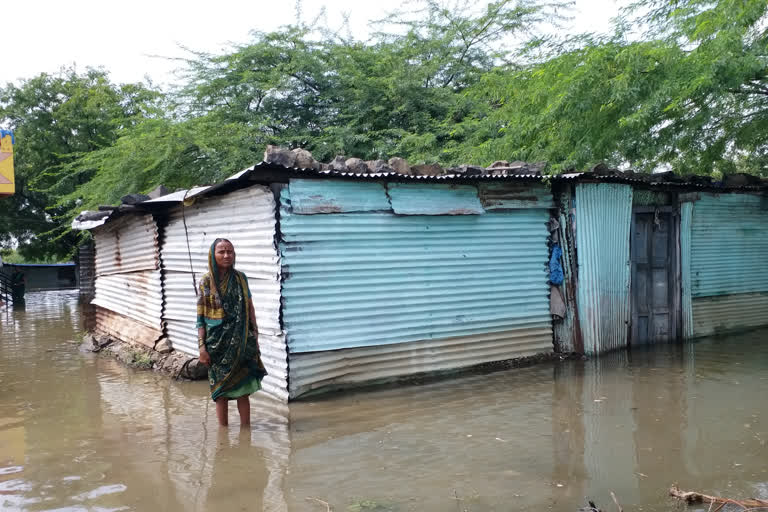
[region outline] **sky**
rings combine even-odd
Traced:
[[[78,69],[101,66],[108,70],[115,82],[136,82],[148,77],[158,84],[173,83],[173,70],[179,67],[178,62],[163,57],[178,58],[186,55],[180,46],[211,53],[220,53],[232,44],[249,41],[250,30],[268,30],[296,21],[296,3],[292,0],[220,0],[216,2],[197,0],[136,0],[126,1],[104,0],[72,0],[67,2],[46,0],[16,0],[4,4],[1,15],[3,19],[1,34],[4,52],[0,65],[0,84],[34,76],[42,72],[55,72],[63,66],[75,64]],[[327,26],[335,28],[341,25],[343,14],[349,16],[349,25],[355,38],[366,39],[370,30],[369,21],[379,19],[403,6],[400,0],[304,0],[302,4],[303,18],[310,22],[324,6],[327,14]],[[610,19],[618,13],[617,0],[576,0],[573,11],[568,14],[574,18],[563,29],[575,32],[608,30]]]

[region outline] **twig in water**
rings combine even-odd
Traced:
[[[332,509],[329,503],[318,498],[312,497],[306,497],[308,498],[304,498],[308,501],[314,501],[319,503],[326,506],[326,512],[332,512]]]
[[[670,495],[689,504],[702,503],[718,504],[721,505],[712,512],[717,512],[727,504],[732,504],[740,507],[744,510],[764,509],[768,509],[768,501],[756,499],[737,500],[707,495],[695,492],[682,491],[675,485],[670,490]]]
[[[614,492],[611,491],[610,493],[613,500],[616,506],[617,506],[618,512],[623,512],[623,508],[622,507],[619,503]]]

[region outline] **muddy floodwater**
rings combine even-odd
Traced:
[[[571,361],[422,384],[325,397],[284,406],[261,395],[252,396],[254,424],[244,432],[235,425],[220,431],[205,382],[176,382],[163,375],[130,369],[107,357],[78,351],[82,322],[75,292],[30,293],[24,310],[0,311],[0,510],[109,510],[404,511],[577,511],[588,495],[606,510],[614,510],[609,493],[613,490],[626,511],[673,510],[676,506],[665,494],[675,481],[681,488],[734,497],[768,497],[768,331],[705,340],[687,345],[664,346],[587,361]]]

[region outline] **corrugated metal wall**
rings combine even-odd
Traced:
[[[768,275],[765,271],[765,259],[768,252],[768,199],[762,196],[730,193],[726,194],[701,194],[700,199],[694,203],[691,227],[691,287],[694,336],[700,336],[764,325],[768,325]]]
[[[572,213],[571,201],[572,197],[572,190],[569,186],[562,190],[558,200],[559,242],[562,252],[561,260],[564,274],[564,281],[560,287],[566,306],[566,316],[559,321],[555,321],[553,327],[556,344],[560,352],[579,352],[583,350],[580,343],[580,336],[576,331],[578,327],[576,306],[577,306],[575,279],[575,253],[573,236],[570,228],[571,224],[568,220]]]
[[[79,290],[80,301],[89,302],[94,298],[95,292],[95,251],[93,243],[87,243],[79,247],[78,254]]]
[[[207,271],[207,260],[210,244],[217,238],[228,238],[236,249],[236,268],[248,276],[256,313],[263,359],[269,373],[262,384],[265,391],[283,400],[287,400],[287,354],[279,317],[280,300],[279,261],[275,244],[275,202],[273,194],[267,187],[254,186],[222,196],[197,199],[194,204],[185,208],[186,233],[181,206],[171,211],[168,224],[165,228],[161,253],[165,291],[164,315],[169,340],[174,348],[194,356],[198,356],[197,333],[195,328],[196,298],[189,258],[197,280]]]
[[[578,271],[578,312],[585,353],[596,354],[627,346],[628,329],[630,318],[630,234],[633,190],[630,185],[605,183],[593,184],[576,185],[576,228]]]
[[[95,281],[95,296],[91,303],[111,313],[103,312],[96,315],[96,329],[102,332],[127,341],[138,341],[150,347],[162,336],[162,286],[159,262],[158,230],[152,215],[148,214],[126,216],[93,231],[96,252],[95,259],[96,276]],[[142,332],[141,337],[129,334],[137,331],[134,321],[150,329]]]
[[[691,338],[694,334],[692,302],[691,249],[691,229],[693,209],[693,203],[689,202],[685,202],[680,205],[680,252],[681,274],[681,302],[682,332],[685,339]]]
[[[96,251],[95,263],[97,276],[105,275],[159,269],[158,230],[152,215],[148,214],[139,215],[128,215],[116,221],[94,230],[94,239]]]
[[[295,190],[292,181],[290,190],[283,190],[280,221],[283,274],[283,316],[291,359],[291,396],[321,385],[459,367],[552,351],[552,332],[549,307],[546,265],[548,257],[547,240],[548,209],[539,208],[475,215],[433,215],[436,205],[443,211],[454,211],[443,186],[439,198],[424,205],[428,215],[396,215],[380,212],[303,215],[291,211],[292,193],[307,194],[306,186]],[[416,195],[404,209],[410,212],[421,212]],[[457,203],[464,207],[470,203],[464,186]],[[332,181],[324,182],[324,194],[333,194]]]

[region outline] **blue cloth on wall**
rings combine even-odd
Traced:
[[[558,285],[562,284],[564,277],[563,269],[561,263],[562,250],[556,243],[553,247],[549,263],[550,281],[553,285]]]

